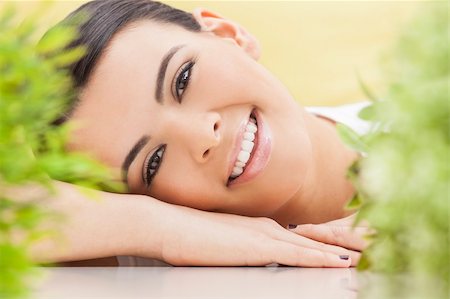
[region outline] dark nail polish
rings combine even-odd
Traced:
[[[344,260],[348,260],[349,259],[349,255],[339,255],[340,259]]]
[[[295,224],[289,224],[288,227],[290,229],[294,229],[298,226]]]

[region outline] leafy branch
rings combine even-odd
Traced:
[[[107,168],[79,153],[68,153],[65,148],[71,127],[67,125],[55,126],[51,123],[64,112],[75,96],[70,77],[65,67],[83,55],[84,48],[65,49],[69,42],[77,35],[75,27],[61,25],[52,29],[38,42],[35,36],[39,25],[38,19],[43,15],[41,9],[18,24],[14,7],[10,5],[3,8],[0,17],[0,212],[0,298],[21,297],[28,293],[29,280],[37,271],[28,251],[34,243],[45,238],[52,237],[54,232],[44,228],[41,223],[50,219],[59,220],[54,213],[45,209],[45,201],[57,192],[53,185],[54,179],[97,189],[106,187],[112,190],[120,191],[122,185],[112,182],[112,175]],[[10,190],[23,190],[26,185],[40,186],[45,191],[29,200],[20,197],[19,193]]]
[[[366,219],[377,232],[371,236],[372,244],[364,253],[359,268],[381,273],[386,279],[384,283],[362,291],[363,298],[447,298],[449,291],[449,202],[450,168],[449,157],[450,149],[449,64],[449,37],[448,2],[426,3],[421,13],[400,38],[385,65],[385,74],[390,83],[387,94],[378,101],[368,87],[359,79],[366,96],[376,100],[359,114],[362,119],[373,121],[371,132],[360,137],[346,127],[338,128],[343,140],[357,150],[365,152],[364,156],[349,169],[348,175],[359,193],[348,203],[348,208],[360,208],[357,220]],[[407,275],[407,279],[402,279],[402,275]]]

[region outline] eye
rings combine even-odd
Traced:
[[[166,144],[164,144],[159,147],[153,154],[149,154],[147,158],[145,159],[143,171],[142,175],[144,183],[146,184],[147,188],[149,187],[161,164],[166,146]]]
[[[192,69],[195,63],[194,61],[189,61],[183,65],[177,73],[175,77],[176,79],[173,85],[173,92],[175,96],[179,103],[181,103],[182,97],[182,95],[187,87],[191,76]]]

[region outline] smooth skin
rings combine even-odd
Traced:
[[[294,266],[319,267],[348,267],[356,264],[365,245],[360,235],[347,228],[348,218],[328,224],[300,226],[293,230],[286,230],[287,224],[320,223],[349,216],[342,206],[354,191],[345,178],[345,169],[358,156],[341,143],[332,123],[309,114],[296,103],[284,86],[257,62],[259,50],[256,40],[239,25],[207,10],[199,9],[192,13],[202,26],[203,33],[193,33],[172,25],[163,25],[147,21],[134,24],[117,34],[95,69],[72,119],[78,125],[70,144],[72,150],[87,151],[114,169],[118,180],[122,178],[121,167],[128,152],[142,136],[152,136],[129,167],[128,184],[131,194],[115,194],[95,191],[100,201],[90,200],[74,186],[57,182],[59,195],[43,202],[50,208],[68,216],[60,226],[64,245],[57,240],[38,243],[31,252],[37,261],[68,261],[120,255],[133,255],[160,259],[173,265],[224,266],[259,266],[276,263]],[[237,126],[255,106],[263,114],[273,135],[273,150],[266,170],[252,181],[232,189],[226,187],[226,167]],[[162,164],[149,189],[142,180],[144,159],[162,144],[168,144]],[[167,51],[178,45],[183,45],[168,65],[162,104],[155,100],[155,82],[160,61]],[[181,102],[173,96],[172,80],[183,65],[194,59],[196,64]],[[266,217],[250,217],[228,214],[223,212]],[[340,258],[343,254],[351,257],[347,260]]]
[[[316,267],[347,267],[356,265],[360,256],[359,252],[366,247],[362,237],[367,230],[360,226],[357,233],[350,229],[351,219],[347,218],[328,224],[300,226],[293,230],[287,230],[270,218],[258,218],[202,211],[165,203],[147,196],[101,192],[90,190],[89,194],[95,194],[96,200],[86,197],[86,192],[76,186],[60,182],[55,182],[59,195],[49,198],[41,188],[31,187],[19,190],[13,190],[14,195],[25,200],[48,198],[41,202],[50,209],[66,216],[64,220],[58,219],[56,223],[50,220],[45,225],[51,229],[58,228],[58,238],[40,240],[31,250],[32,257],[38,262],[58,262],[91,259],[120,255],[132,255],[159,259],[171,264],[181,266],[259,266],[275,263],[293,266]],[[350,259],[342,260],[339,255],[349,255]],[[306,237],[300,235],[304,233]]]
[[[203,210],[251,216],[271,217],[283,226],[288,224],[321,223],[348,216],[343,206],[355,191],[345,177],[346,169],[358,155],[341,142],[332,123],[308,113],[295,101],[283,84],[257,62],[260,49],[255,39],[241,26],[206,9],[198,9],[192,14],[202,26],[202,33],[191,32],[174,25],[143,21],[130,25],[115,36],[100,60],[80,97],[80,102],[71,119],[80,126],[72,138],[71,149],[90,153],[114,169],[117,179],[121,178],[122,166],[131,148],[141,140],[146,140],[127,171],[127,182],[131,193],[150,195],[166,202]],[[259,175],[244,184],[227,186],[230,163],[240,125],[247,120],[253,108],[258,111],[271,133],[272,148],[267,165]],[[158,170],[148,188],[144,178],[147,161],[162,145],[166,145]],[[163,96],[158,101],[156,84],[161,62],[174,49],[178,49],[169,63],[162,88]],[[188,84],[181,88],[175,83],[180,74],[189,77]],[[183,68],[193,62],[194,66],[187,72]]]

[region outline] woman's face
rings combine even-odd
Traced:
[[[116,35],[98,63],[89,82],[81,95],[80,102],[72,119],[80,125],[72,137],[71,149],[89,151],[116,171],[117,177],[125,179],[132,193],[147,194],[168,202],[205,210],[257,216],[268,216],[277,210],[301,188],[304,178],[311,167],[312,154],[310,142],[303,118],[303,111],[293,99],[284,86],[252,57],[251,53],[233,35],[233,29],[212,32],[190,32],[178,26],[145,21],[132,25]],[[252,123],[255,116],[257,131]]]

